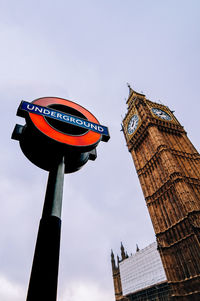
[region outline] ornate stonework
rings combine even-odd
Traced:
[[[175,117],[170,109],[163,105],[147,100],[145,95],[136,92],[130,88],[130,93],[127,103],[128,107],[128,111],[123,121],[123,130],[127,143],[128,149],[132,156],[144,195],[155,232],[160,253],[167,278],[172,290],[172,296],[173,300],[200,300],[200,155],[190,141],[184,129]]]

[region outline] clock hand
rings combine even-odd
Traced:
[[[132,128],[134,125],[135,121],[133,119],[131,126]]]

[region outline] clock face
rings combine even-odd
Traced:
[[[171,120],[172,119],[171,116],[164,111],[158,108],[152,108],[152,112],[157,116],[162,119],[167,120]]]
[[[130,120],[128,124],[127,129],[129,135],[133,134],[135,130],[136,130],[138,125],[139,119],[137,115],[133,115]]]

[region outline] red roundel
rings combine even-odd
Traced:
[[[42,133],[51,138],[61,143],[72,146],[79,146],[83,147],[86,146],[90,146],[98,143],[101,138],[101,134],[91,131],[92,130],[85,131],[81,134],[76,135],[72,133],[68,134],[61,131],[50,125],[50,124],[44,116],[32,113],[28,113],[31,119],[34,124]],[[45,98],[40,98],[33,101],[32,103],[45,107],[65,107],[79,113],[79,117],[81,114],[87,120],[94,123],[99,124],[98,120],[87,110],[81,106],[71,101],[60,98],[52,97],[43,97]]]

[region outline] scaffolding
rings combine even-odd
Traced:
[[[159,301],[169,301],[170,299],[170,290],[169,286],[167,282],[160,284],[134,293],[127,296],[125,297],[127,297],[129,301]]]

